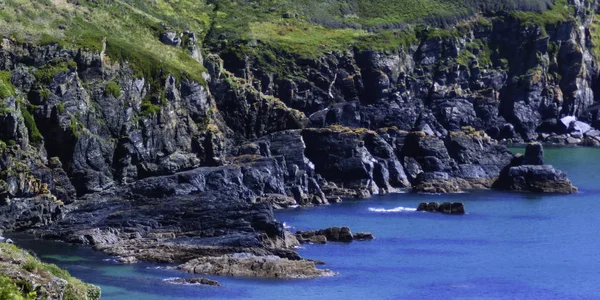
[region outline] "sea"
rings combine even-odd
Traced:
[[[84,281],[98,285],[102,288],[102,300],[209,299],[517,299],[600,299],[600,149],[586,148],[545,148],[546,162],[566,172],[580,192],[573,195],[547,195],[490,191],[480,191],[449,195],[397,194],[374,197],[362,200],[345,200],[342,204],[277,211],[276,218],[292,230],[319,229],[334,226],[349,226],[354,232],[363,231],[371,232],[377,238],[372,241],[318,245],[305,245],[297,251],[304,257],[325,262],[322,267],[336,272],[337,276],[314,279],[282,280],[204,276],[220,281],[221,287],[168,284],[165,279],[195,277],[189,274],[167,269],[162,264],[142,263],[128,265],[117,263],[114,258],[86,247],[22,237],[17,239],[17,244],[36,253],[43,261],[57,264]],[[468,214],[460,216],[416,212],[418,203],[440,201],[464,202]]]

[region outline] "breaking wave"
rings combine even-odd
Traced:
[[[388,213],[407,212],[414,212],[418,210],[415,208],[401,207],[397,207],[395,208],[390,209],[378,208],[371,208],[367,209],[371,212],[384,213]]]

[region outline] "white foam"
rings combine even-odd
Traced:
[[[283,225],[285,229],[293,229],[294,227],[289,225],[285,222],[284,221]]]
[[[400,207],[396,207],[396,208],[389,209],[379,208],[369,208],[368,210],[372,212],[383,213],[389,213],[408,212],[414,212],[418,210],[415,208]]]

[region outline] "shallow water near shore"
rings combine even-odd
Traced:
[[[600,299],[600,238],[598,234],[600,219],[597,207],[600,200],[600,149],[583,148],[557,149],[546,148],[546,162],[567,173],[580,192],[575,195],[538,195],[486,191],[449,195],[429,195],[403,194],[380,196],[365,200],[348,200],[338,205],[276,212],[277,219],[298,230],[347,225],[354,231],[370,231],[377,237],[374,241],[345,244],[307,245],[299,251],[302,256],[326,262],[324,267],[337,272],[339,276],[309,280],[264,280],[205,276],[219,281],[223,287],[175,285],[164,283],[164,279],[175,277],[198,277],[176,271],[161,269],[164,265],[145,263],[125,265],[114,262],[110,257],[83,247],[56,242],[17,237],[17,245],[33,250],[44,261],[54,263],[69,270],[75,277],[102,286],[102,299],[262,299],[544,299]],[[459,201],[465,203],[467,216],[452,216],[415,212],[418,203],[429,201]]]

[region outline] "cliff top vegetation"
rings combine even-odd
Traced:
[[[203,66],[189,56],[185,49],[164,45],[159,38],[165,31],[182,32],[188,30],[196,33],[203,46],[215,52],[250,53],[265,52],[266,63],[277,63],[277,57],[283,53],[312,58],[328,51],[347,49],[351,47],[379,49],[394,49],[414,42],[418,33],[431,27],[447,27],[449,31],[457,21],[488,15],[508,14],[535,23],[555,22],[567,19],[569,15],[565,0],[334,0],[317,1],[311,0],[176,0],[6,0],[0,3],[0,30],[5,37],[18,41],[42,44],[57,43],[66,48],[85,48],[98,51],[102,49],[102,41],[106,36],[107,44],[106,54],[113,61],[128,60],[138,75],[154,76],[168,73],[202,82],[201,73]]]

